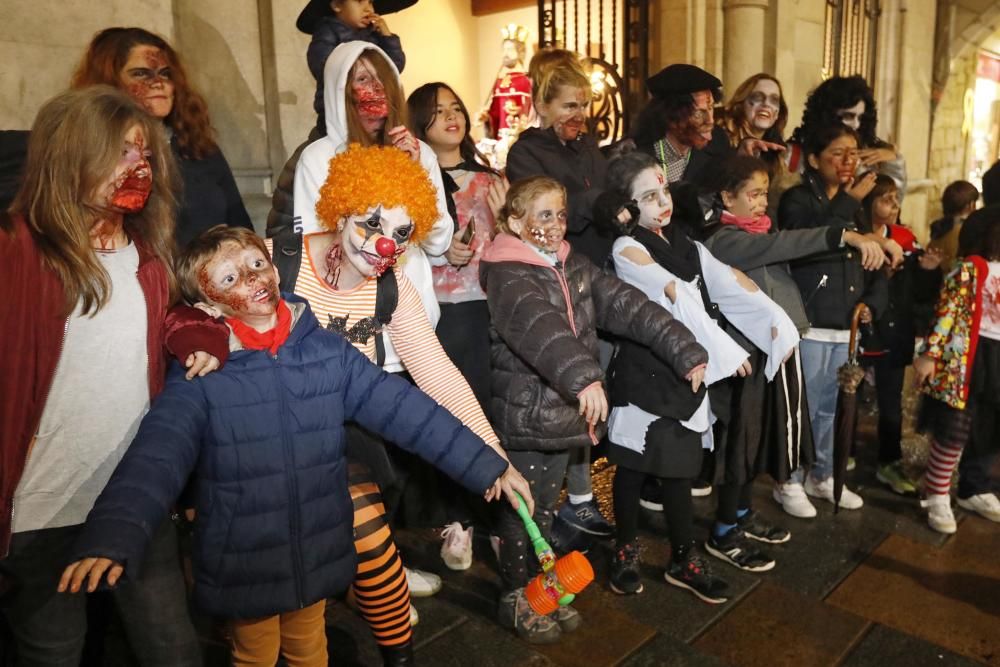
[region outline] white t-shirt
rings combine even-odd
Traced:
[[[980,326],[980,334],[985,337],[1000,341],[1000,262],[988,262],[989,272],[984,285],[982,303],[983,311]]]

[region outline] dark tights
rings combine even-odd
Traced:
[[[693,541],[693,509],[690,479],[661,478],[662,500],[668,528],[668,536],[675,553],[679,545],[690,545]],[[637,537],[640,493],[646,473],[630,470],[619,465],[616,470],[613,486],[613,496],[617,529],[617,539],[619,544],[634,542]]]
[[[737,523],[737,516],[738,510],[750,510],[752,501],[752,480],[742,485],[734,484],[723,484],[718,486],[718,504],[716,518],[719,523],[732,525]]]

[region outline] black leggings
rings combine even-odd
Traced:
[[[693,543],[693,508],[690,479],[660,478],[664,511],[667,523],[669,540],[676,554],[676,547]],[[646,473],[635,471],[618,465],[613,483],[613,496],[617,530],[616,536],[619,544],[626,544],[634,541],[637,537],[640,493]]]
[[[752,505],[752,479],[743,485],[733,484],[723,484],[718,486],[718,504],[716,518],[719,523],[731,525],[737,523],[737,513],[739,509],[750,509]]]

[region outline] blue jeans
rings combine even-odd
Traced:
[[[74,543],[82,525],[22,532],[13,535],[9,556],[0,562],[0,577],[10,578],[13,588],[0,602],[16,640],[19,666],[77,667],[80,663],[87,627],[85,594],[57,593],[56,588]],[[168,519],[159,527],[146,550],[139,578],[121,581],[112,592],[130,643],[138,662],[145,667],[174,666],[201,666],[202,658],[199,643],[188,613],[185,586],[181,572],[176,531],[172,521]]]
[[[810,473],[816,481],[822,481],[830,477],[833,471],[833,452],[836,403],[838,392],[837,371],[847,360],[848,344],[823,342],[803,339],[800,343],[800,349],[803,377],[805,385],[808,411],[810,416],[815,447],[816,460]],[[792,474],[792,480],[801,483],[804,478],[804,473],[801,469]]]

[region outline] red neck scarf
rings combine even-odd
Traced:
[[[721,222],[724,224],[734,225],[750,233],[758,234],[767,233],[770,229],[772,224],[770,219],[766,214],[756,219],[747,217],[736,216],[726,211],[722,211]]]
[[[224,318],[227,324],[246,349],[257,350],[267,349],[272,355],[276,354],[278,349],[289,337],[291,322],[291,312],[285,301],[280,299],[277,308],[277,325],[266,332],[260,332],[236,318]]]

